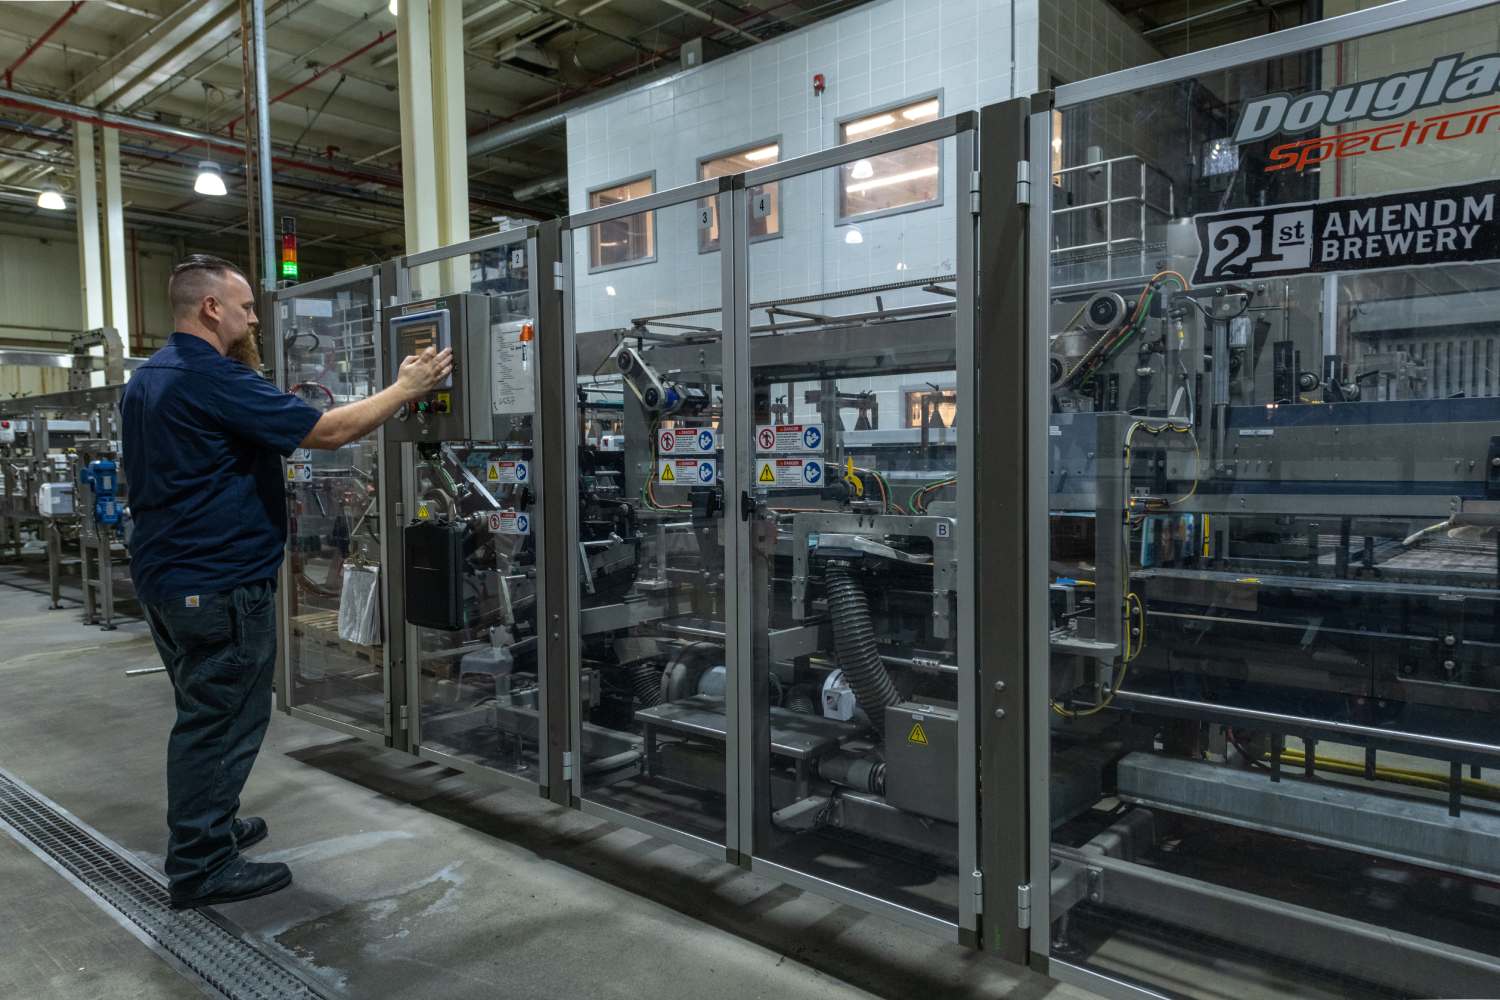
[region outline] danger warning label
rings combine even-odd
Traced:
[[[790,424],[786,425],[761,425],[756,428],[756,446],[759,453],[821,453],[824,448],[824,433],[822,424]]]
[[[912,745],[925,746],[929,746],[929,741],[924,729],[920,721],[914,723],[910,732],[907,738],[907,742]]]
[[[529,464],[525,461],[492,461],[487,463],[486,482],[493,485],[519,485],[529,483]]]
[[[762,458],[756,462],[755,486],[762,488],[822,487],[824,481],[824,464],[819,460],[799,458]]]
[[[676,455],[714,454],[720,448],[718,432],[711,428],[671,428],[660,430],[657,434],[657,447],[661,456]]]
[[[530,535],[530,515],[510,510],[489,513],[487,520],[490,530],[500,534],[523,535]]]
[[[658,481],[662,483],[681,486],[712,485],[717,481],[717,462],[711,459],[663,459],[658,465]]]
[[[287,467],[287,480],[290,482],[311,482],[313,477],[313,470],[311,464],[305,463],[290,463]]]

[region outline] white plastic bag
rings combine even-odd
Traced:
[[[338,617],[339,638],[352,643],[369,646],[379,643],[381,635],[379,580],[379,567],[346,564],[343,568],[343,578]]]

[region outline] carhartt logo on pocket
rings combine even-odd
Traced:
[[[200,606],[200,597],[196,595],[185,597],[185,606],[191,608],[196,608]]]

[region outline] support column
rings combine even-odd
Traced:
[[[104,326],[105,322],[95,157],[94,130],[92,124],[74,123],[74,159],[76,166],[76,196],[80,286],[82,309],[81,330],[86,331]]]
[[[119,132],[114,129],[104,129],[102,135],[102,149],[104,185],[104,283],[106,324],[118,332],[125,357],[130,355],[130,314],[119,156]]]
[[[432,68],[429,0],[401,0],[397,17],[398,88],[400,100],[403,202],[407,254],[438,247],[439,241],[435,132],[432,111]],[[411,274],[413,295],[432,295],[437,293],[434,268],[423,268]]]
[[[432,118],[435,128],[439,246],[445,246],[469,239],[469,201],[467,131],[464,82],[465,68],[462,0],[431,0]],[[443,262],[442,289],[445,294],[466,291],[470,288],[470,268],[467,256]]]

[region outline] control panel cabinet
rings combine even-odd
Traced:
[[[492,374],[494,346],[489,316],[490,300],[481,294],[459,293],[404,305],[387,316],[384,333],[387,384],[395,383],[402,361],[431,347],[439,351],[452,347],[454,367],[449,378],[423,398],[410,402],[387,422],[387,436],[396,441],[425,442],[489,440],[495,436],[494,380]]]

